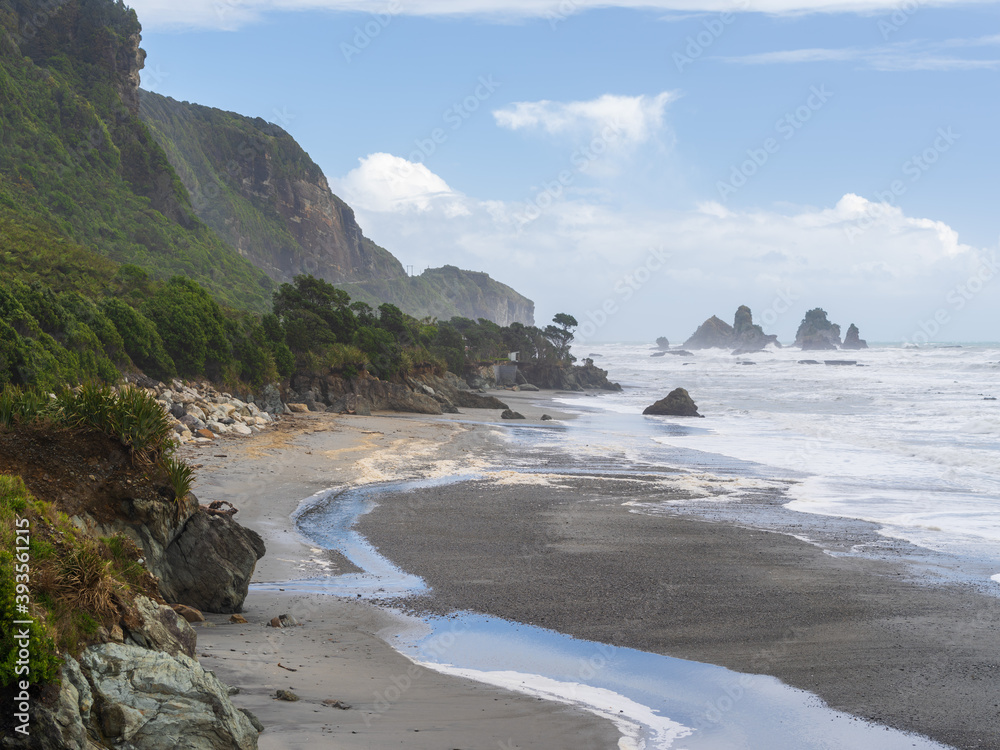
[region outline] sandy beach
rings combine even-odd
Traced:
[[[390,560],[427,581],[434,593],[405,602],[417,611],[444,614],[461,608],[537,625],[586,639],[776,676],[791,685],[814,692],[836,709],[961,748],[997,748],[1000,734],[1000,601],[957,585],[929,585],[905,559],[880,561],[831,555],[792,536],[692,518],[638,515],[624,501],[668,497],[674,490],[652,477],[568,477],[566,456],[550,456],[552,475],[512,481],[500,470],[517,446],[499,438],[495,411],[465,410],[445,417],[299,415],[285,419],[276,430],[245,441],[223,441],[190,454],[201,467],[196,491],[202,500],[231,500],[240,510],[237,519],[263,535],[269,552],[259,563],[254,582],[279,582],[353,570],[342,556],[315,548],[297,532],[290,516],[302,500],[325,488],[371,482],[449,476],[488,466],[487,479],[424,491],[417,502],[403,494],[381,496],[377,510],[363,517],[358,529]],[[387,611],[369,604],[316,594],[251,590],[245,606],[246,626],[215,615],[198,632],[203,663],[241,691],[235,702],[254,711],[266,726],[260,747],[614,748],[620,735],[613,723],[580,710],[425,670],[397,653],[378,636],[399,627]],[[561,417],[542,394],[503,394],[528,420],[517,427],[541,427],[542,412]],[[304,625],[280,630],[263,627],[269,619],[288,611]],[[275,689],[292,690],[303,699],[293,703],[273,700]],[[330,707],[324,700],[351,704],[349,711]],[[858,523],[856,533],[872,535],[870,525]]]
[[[240,691],[233,702],[254,712],[267,728],[260,738],[261,748],[481,748],[613,748],[621,736],[612,723],[583,711],[435,672],[416,665],[391,648],[377,633],[394,627],[394,619],[378,607],[335,597],[251,591],[242,613],[249,624],[231,624],[227,616],[209,615],[198,631],[198,652],[203,665]],[[318,550],[296,532],[290,517],[301,501],[319,490],[346,482],[375,481],[453,470],[459,463],[454,440],[471,429],[442,420],[391,414],[373,417],[346,417],[314,414],[287,417],[276,429],[247,440],[225,440],[187,454],[190,460],[201,465],[196,491],[203,501],[228,499],[239,508],[238,521],[262,533],[269,551],[257,566],[254,582],[282,581],[351,569],[342,557]],[[276,629],[265,626],[271,618],[289,612],[303,624],[299,627]],[[275,700],[277,689],[291,690],[301,698],[297,703]],[[465,419],[483,420],[497,417],[494,412],[461,415]],[[323,704],[325,700],[341,701],[352,708],[345,710]]]

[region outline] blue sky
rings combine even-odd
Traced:
[[[833,6],[808,0],[770,0],[769,4],[665,2],[613,3],[443,0],[271,0],[207,3],[136,0],[148,56],[143,85],[162,94],[265,118],[288,129],[323,168],[335,192],[354,206],[366,234],[418,269],[447,263],[487,272],[535,300],[541,322],[564,310],[585,322],[588,341],[686,336],[711,313],[729,319],[739,304],[749,304],[766,329],[789,339],[806,309],[822,305],[844,326],[853,321],[872,340],[996,340],[1000,295],[993,264],[998,242],[1000,4],[858,1]]]

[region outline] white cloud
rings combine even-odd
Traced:
[[[137,12],[145,27],[152,29],[200,27],[204,28],[233,29],[259,21],[268,13],[285,11],[322,10],[390,15],[495,17],[500,20],[546,18],[554,22],[589,9],[615,7],[655,11],[704,12],[740,11],[774,14],[790,14],[842,12],[862,13],[891,12],[899,7],[900,0],[718,0],[514,0],[132,0],[130,4]],[[946,7],[960,4],[968,4],[967,0],[927,0],[920,5]]]
[[[379,212],[405,213],[430,211],[436,206],[449,217],[461,216],[468,212],[462,202],[462,197],[453,191],[444,180],[432,172],[424,165],[385,153],[375,153],[359,160],[360,165],[334,184],[334,190],[351,205],[357,209]]]
[[[726,62],[750,65],[795,64],[822,62],[854,62],[864,67],[886,72],[903,71],[940,71],[994,69],[1000,67],[1000,59],[965,57],[957,57],[952,54],[943,54],[946,50],[967,49],[1000,46],[1000,35],[966,39],[951,39],[935,42],[919,41],[891,44],[868,48],[810,48],[776,51],[721,58]]]
[[[663,126],[664,114],[667,105],[678,98],[677,92],[663,92],[655,96],[626,96],[606,94],[588,101],[556,102],[545,100],[533,102],[517,102],[505,108],[492,112],[498,126],[512,130],[540,130],[553,135],[600,135],[633,143],[644,143]]]
[[[797,300],[766,328],[790,338],[806,309],[822,305],[841,323],[857,322],[864,334],[875,340],[901,339],[911,334],[920,316],[932,315],[953,285],[977,271],[979,250],[962,243],[955,229],[932,218],[909,216],[897,206],[875,203],[850,193],[831,206],[737,211],[710,201],[684,211],[655,211],[595,203],[586,194],[568,193],[528,224],[518,221],[524,206],[457,194],[432,172],[414,169],[416,185],[442,188],[426,199],[418,188],[396,189],[386,201],[374,194],[356,205],[359,221],[371,238],[418,268],[448,264],[485,271],[535,300],[542,323],[561,310],[582,319],[611,299],[618,309],[595,339],[684,338],[709,315],[731,316],[738,304],[749,304],[758,316],[789,292]],[[670,256],[668,263],[628,296],[628,278],[644,266],[653,247]],[[340,184],[378,191],[379,179],[361,180],[360,175],[381,173],[363,166],[380,162],[370,157]]]

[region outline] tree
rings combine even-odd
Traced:
[[[574,335],[572,329],[578,326],[577,320],[571,315],[564,313],[559,313],[552,318],[555,325],[548,325],[544,331],[544,335],[554,349],[554,355],[557,360],[571,362],[576,360],[569,352]]]

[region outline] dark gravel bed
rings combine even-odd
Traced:
[[[362,518],[357,528],[391,560],[430,583],[433,595],[406,602],[411,608],[441,614],[463,608],[549,628],[578,637],[722,665],[740,671],[773,675],[790,684],[816,693],[835,708],[897,728],[918,732],[959,748],[1000,748],[1000,601],[959,584],[925,585],[907,559],[835,556],[785,534],[677,515],[641,515],[622,504],[629,499],[662,500],[670,497],[646,484],[576,478],[559,487],[468,482],[407,494],[385,495],[376,509]],[[871,525],[856,523],[858,539],[871,538]],[[852,523],[838,519],[838,534],[850,536]]]

